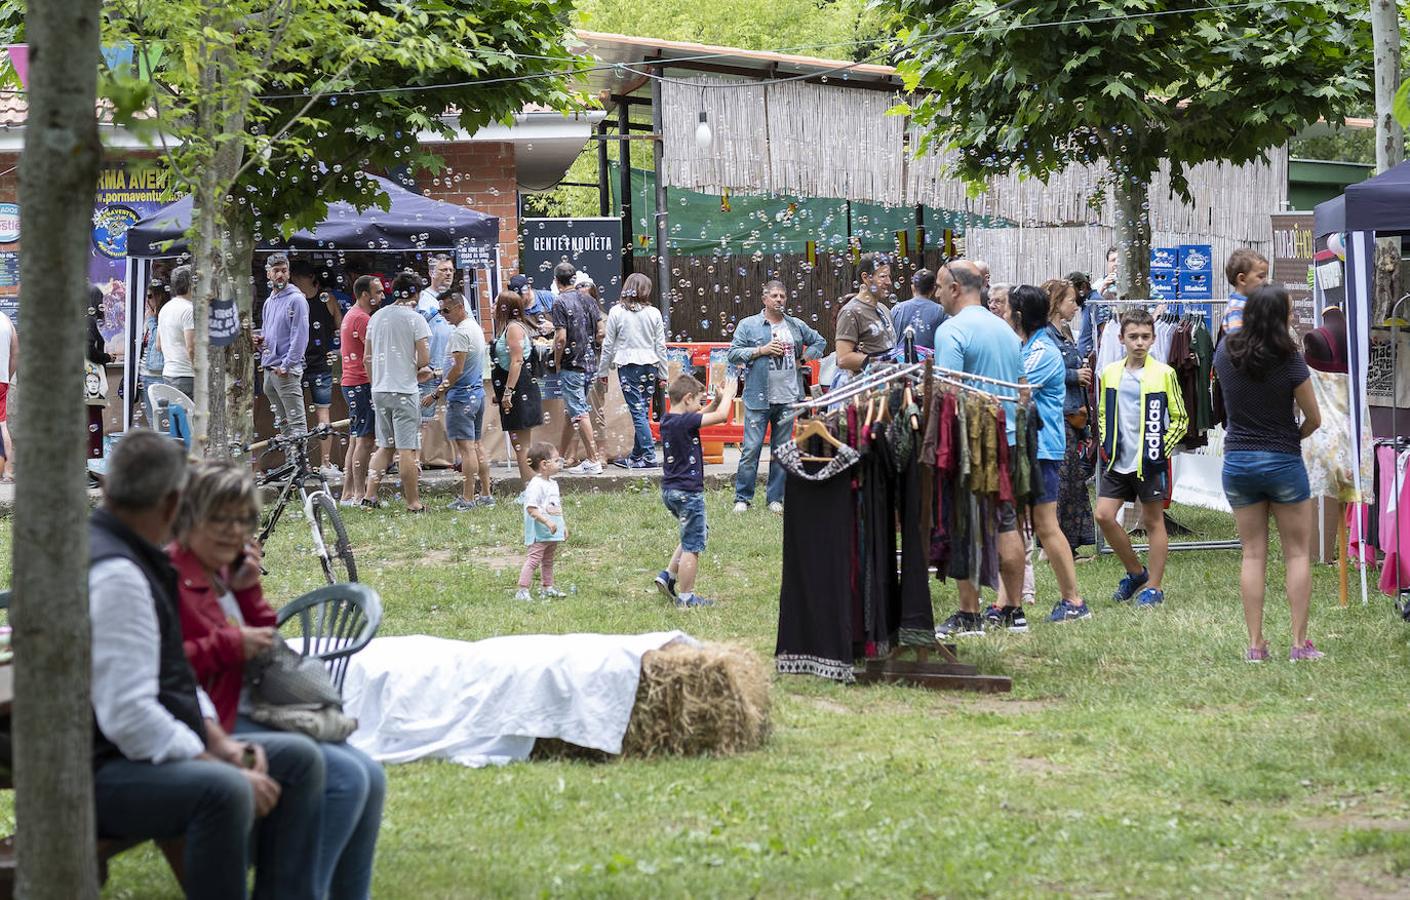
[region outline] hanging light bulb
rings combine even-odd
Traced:
[[[698,124],[695,133],[695,141],[699,149],[704,150],[709,149],[712,143],[712,133],[708,121],[708,113],[702,110],[699,114]]]

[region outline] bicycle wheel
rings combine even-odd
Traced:
[[[357,581],[357,572],[352,547],[335,502],[328,494],[319,491],[312,499],[313,518],[310,524],[322,540],[327,555],[319,557],[325,577],[330,584]]]

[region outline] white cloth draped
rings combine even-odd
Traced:
[[[554,738],[609,753],[619,753],[635,701],[643,654],[678,641],[696,642],[682,631],[631,635],[570,634],[507,636],[470,643],[422,635],[378,638],[351,658],[344,686],[345,711],[360,723],[348,742],[384,763],[402,763],[425,758],[440,758],[475,767],[527,759],[537,738]]]

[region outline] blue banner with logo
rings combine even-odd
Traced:
[[[127,306],[126,285],[127,230],[132,224],[152,214],[179,197],[172,193],[169,171],[157,164],[134,161],[120,161],[105,165],[100,174],[91,227],[90,281],[102,290],[103,296],[99,313],[99,329],[106,340],[124,332]]]

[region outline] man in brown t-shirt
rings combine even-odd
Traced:
[[[868,253],[861,256],[858,269],[862,285],[857,295],[847,303],[838,316],[835,337],[836,361],[838,368],[854,373],[862,371],[870,357],[890,351],[896,343],[896,336],[889,309],[883,301],[891,295],[891,276],[888,257],[879,253]]]

